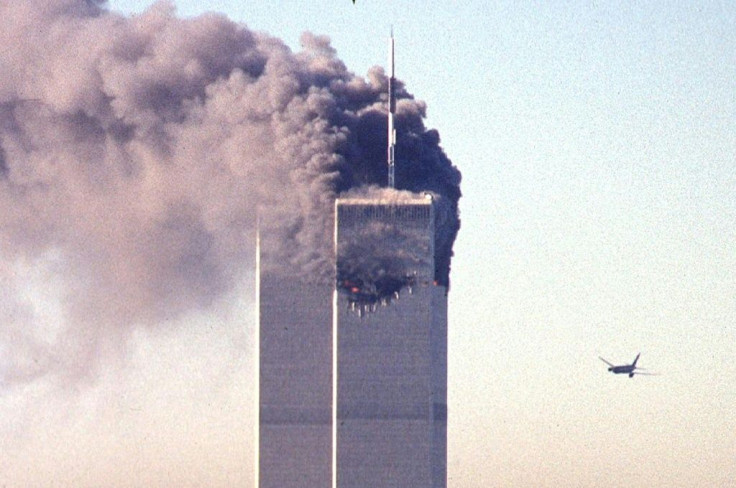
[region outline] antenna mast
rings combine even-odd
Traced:
[[[394,50],[394,46],[393,27],[392,27],[389,42],[389,67],[388,94],[388,148],[387,152],[388,174],[388,184],[389,188],[395,188],[395,159],[396,131],[394,127],[395,99],[394,91],[395,85]]]

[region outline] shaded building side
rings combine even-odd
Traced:
[[[259,317],[258,352],[258,421],[257,488],[310,488],[330,486],[332,474],[331,464],[332,428],[332,343],[330,303],[333,289],[330,283],[309,283],[284,274],[258,269],[258,300]]]

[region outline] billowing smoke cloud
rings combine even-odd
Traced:
[[[58,368],[75,375],[94,362],[102,343],[122,340],[131,328],[157,326],[192,310],[205,309],[224,295],[253,263],[257,213],[277,229],[276,247],[282,261],[303,272],[325,273],[332,233],[333,199],[354,187],[386,184],[386,78],[381,68],[373,68],[365,79],[348,72],[325,37],[303,34],[301,52],[294,53],[280,41],[213,14],[185,20],[177,18],[171,4],[162,2],[132,19],[107,11],[99,0],[30,0],[0,3],[0,247],[0,256],[9,263],[42,263],[54,277],[63,300],[60,315],[64,325],[41,338],[31,332],[35,321],[18,294],[9,291],[0,300],[1,316],[15,325],[0,337],[3,359],[0,381],[28,380]],[[413,191],[430,191],[441,197],[444,207],[437,246],[439,281],[448,284],[452,243],[459,227],[457,215],[460,175],[440,148],[438,133],[423,126],[425,107],[399,84],[397,111],[397,187]]]

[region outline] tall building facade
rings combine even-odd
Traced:
[[[437,488],[446,486],[447,365],[447,289],[434,284],[434,208],[430,198],[417,198],[398,202],[346,199],[336,201],[336,237],[338,285],[334,298],[334,456],[334,487]],[[365,266],[356,265],[354,260],[365,260]],[[367,285],[361,277],[372,275]],[[357,246],[355,254],[349,250],[350,246]],[[351,273],[357,283],[350,280]]]
[[[261,488],[282,487],[383,488],[446,487],[447,366],[447,289],[434,283],[434,206],[430,197],[404,197],[399,200],[365,199],[337,199],[335,206],[335,279],[328,285],[297,280],[282,271],[269,271],[259,264],[258,290],[259,318],[259,369],[257,486]]]
[[[258,383],[257,404],[257,457],[255,465],[256,488],[289,488],[330,487],[332,475],[332,311],[329,305],[332,299],[334,287],[331,280],[308,281],[297,273],[284,268],[269,251],[270,247],[267,239],[259,235],[257,278],[257,293],[258,329],[256,342],[258,349],[256,370]]]

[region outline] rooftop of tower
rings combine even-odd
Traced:
[[[434,200],[432,195],[428,193],[423,193],[419,194],[415,193],[404,192],[398,193],[398,192],[393,195],[384,194],[374,198],[362,196],[350,197],[343,197],[336,199],[336,204],[343,205],[430,205]]]

